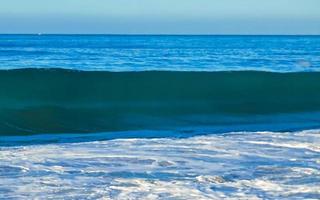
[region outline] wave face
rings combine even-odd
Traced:
[[[220,72],[179,72],[157,71],[131,72],[110,72],[78,71],[58,69],[22,69],[14,70],[0,71],[0,135],[22,135],[52,133],[86,133],[151,129],[155,130],[170,129],[174,128],[188,130],[195,127],[212,127],[215,131],[258,130],[274,129],[281,130],[319,127],[320,97],[320,73],[279,73],[248,71]]]

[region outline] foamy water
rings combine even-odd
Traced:
[[[38,145],[0,148],[0,199],[163,199],[320,199],[320,130],[289,133],[258,132],[234,133],[194,137],[185,139],[122,139],[82,143]]]

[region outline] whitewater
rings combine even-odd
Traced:
[[[120,139],[93,142],[5,147],[1,147],[0,168],[0,199],[163,199],[320,199],[320,130],[314,130],[296,132],[239,132],[216,135],[199,136],[190,138],[134,139]]]

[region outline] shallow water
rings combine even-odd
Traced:
[[[82,143],[41,145],[0,148],[0,199],[123,199],[286,199],[320,199],[320,130],[306,131],[285,133],[269,132],[244,132],[215,135],[201,136],[184,139],[122,139]]]

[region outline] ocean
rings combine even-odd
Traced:
[[[172,35],[0,35],[0,199],[243,199],[320,199],[320,36],[195,36]]]

